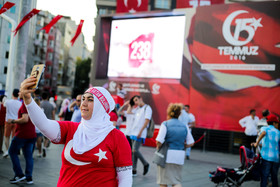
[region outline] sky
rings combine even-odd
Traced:
[[[48,11],[54,15],[55,16],[59,14],[65,16],[70,16],[72,20],[76,21],[77,26],[79,24],[81,19],[85,20],[82,28],[82,31],[85,37],[85,42],[88,47],[88,48],[91,52],[93,49],[93,43],[92,38],[95,32],[95,28],[94,19],[96,16],[97,9],[96,6],[96,1],[94,0],[41,0],[37,0],[37,9]]]

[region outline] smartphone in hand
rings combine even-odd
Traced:
[[[34,65],[32,70],[31,72],[31,76],[35,77],[37,80],[35,85],[29,88],[32,89],[37,89],[39,84],[39,82],[41,78],[45,68],[45,65],[44,64],[40,64],[38,65]]]

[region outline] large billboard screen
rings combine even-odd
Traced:
[[[181,78],[184,37],[185,16],[169,16],[165,17],[159,17],[143,18],[114,20],[112,20],[108,63],[108,77],[128,77],[151,78],[162,78],[179,79]],[[172,68],[169,67],[172,63]]]

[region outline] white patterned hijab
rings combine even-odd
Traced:
[[[101,87],[93,87],[88,89],[85,93],[91,93],[94,98],[94,104],[92,116],[90,120],[86,120],[82,118],[81,122],[73,137],[73,149],[76,154],[82,154],[90,150],[100,144],[113,129],[115,128],[110,120],[109,114],[115,107],[115,103],[111,95],[105,88]]]

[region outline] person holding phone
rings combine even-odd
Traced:
[[[29,115],[35,126],[47,137],[55,144],[64,144],[64,148],[62,154],[62,163],[59,180],[57,186],[114,186],[125,187],[132,186],[132,162],[130,146],[123,133],[115,128],[110,120],[109,112],[113,110],[115,106],[115,102],[110,94],[105,88],[99,87],[93,87],[86,90],[82,97],[81,110],[82,119],[80,123],[68,121],[57,121],[47,119],[44,113],[36,104],[31,95],[35,90],[29,88],[36,83],[36,77],[29,77],[22,82],[20,90],[23,95],[23,99]]]
[[[124,132],[129,143],[131,148],[132,148],[132,141],[130,137],[131,135],[133,122],[134,120],[134,115],[130,113],[127,113],[127,111],[131,111],[133,114],[135,111],[137,106],[135,104],[133,100],[135,96],[133,96],[130,100],[126,101],[119,109],[118,111],[118,115],[123,115],[126,119],[126,125],[125,132]],[[125,112],[124,109],[124,108],[127,108]]]

